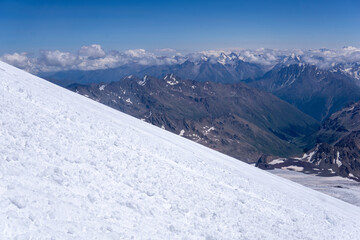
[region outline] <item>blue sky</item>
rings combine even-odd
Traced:
[[[0,0],[0,54],[25,51],[30,52],[36,52],[42,49],[58,49],[64,51],[76,51],[81,45],[100,44],[107,50],[114,49],[121,50],[141,48],[149,50],[160,48],[172,48],[180,50],[191,50],[242,48],[257,48],[261,47],[274,48],[338,48],[349,45],[360,47],[360,33],[359,29],[360,21],[360,1],[351,1],[347,0],[337,1],[307,1],[284,1],[280,0],[266,1],[262,0],[244,1],[203,1],[197,0],[169,1],[90,1],[65,0],[61,1],[36,1]]]

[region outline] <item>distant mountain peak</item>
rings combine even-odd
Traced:
[[[301,57],[302,56],[297,55],[293,53],[289,56],[285,57],[281,63],[282,65],[289,66],[295,64],[300,64],[304,63]]]
[[[232,52],[229,54],[227,54],[225,53],[223,51],[217,59],[217,62],[223,65],[229,64],[231,65],[235,65],[237,60],[239,60],[239,56],[236,53]]]
[[[355,79],[356,80],[360,80],[360,64],[356,62],[351,62],[349,63],[342,63],[332,64],[332,66],[331,71],[336,72],[340,72],[346,75]]]
[[[306,64],[301,62],[299,63],[302,59],[293,55],[286,59],[285,63],[294,63],[287,66],[283,64],[279,64],[262,77],[250,83],[253,86],[272,93],[297,107],[302,111],[320,121],[321,121],[351,102],[360,100],[360,90],[353,79],[340,71],[332,71],[319,68],[315,65]]]
[[[309,64],[306,63],[302,58],[302,57],[293,53],[292,54],[288,56],[283,58],[283,60],[279,62],[279,63],[274,66],[272,70],[276,70],[277,71],[283,68],[285,68],[293,65],[297,65],[300,67],[308,66]]]

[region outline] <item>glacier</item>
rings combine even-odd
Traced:
[[[264,171],[122,113],[50,83],[0,61],[0,239],[214,239],[357,239],[360,235],[360,208]]]

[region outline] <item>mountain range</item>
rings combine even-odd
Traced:
[[[259,77],[263,75],[266,68],[258,64],[250,63],[237,58],[235,54],[228,56],[224,54],[217,60],[204,58],[198,61],[187,60],[179,64],[159,65],[153,65],[151,66],[134,63],[126,64],[119,67],[102,70],[83,71],[79,70],[74,70],[54,72],[49,72],[39,73],[38,75],[52,82],[62,86],[66,86],[75,83],[85,84],[94,83],[107,83],[119,80],[130,75],[141,77],[148,75],[160,78],[167,74],[172,73],[184,79],[190,79],[202,82],[208,81],[224,83],[232,83],[241,81],[246,79]]]
[[[324,120],[332,114],[348,104],[353,103],[360,100],[360,91],[358,77],[359,65],[355,63],[343,64],[336,64],[329,68],[322,68],[308,63],[301,57],[294,54],[285,57],[274,66],[272,67],[260,64],[246,62],[238,55],[234,53],[227,54],[223,53],[216,57],[203,57],[199,59],[188,59],[183,62],[175,64],[147,65],[143,65],[136,63],[129,63],[119,67],[101,70],[83,71],[77,70],[54,72],[39,73],[39,75],[52,82],[65,87],[74,83],[82,84],[99,83],[108,83],[118,81],[130,75],[141,78],[146,75],[161,78],[167,74],[171,73],[183,79],[189,79],[201,82],[233,83],[244,82],[259,89],[270,92],[298,108],[305,113],[320,121]]]
[[[348,170],[341,170],[322,163],[320,167],[312,163],[324,160],[309,161],[309,154],[318,148],[317,152],[338,152],[328,149],[345,142],[349,145],[351,140],[337,136],[332,136],[338,142],[334,143],[326,139],[325,127],[337,111],[343,111],[350,105],[360,100],[360,91],[358,77],[359,65],[355,63],[335,64],[328,68],[320,67],[309,63],[302,57],[294,54],[284,57],[272,67],[243,61],[235,54],[222,54],[215,58],[203,57],[195,61],[189,59],[179,64],[145,66],[137,64],[130,64],[112,69],[89,71],[74,71],[47,73],[47,79],[64,86],[70,83],[79,82],[66,87],[74,91],[143,120],[247,162],[257,162],[257,166],[265,168],[298,166],[304,172],[326,175],[354,176],[356,180],[358,176],[356,161],[345,160],[343,166]],[[357,134],[353,133],[348,136],[353,142],[353,152],[357,151],[355,141]],[[286,158],[286,162],[280,161],[276,164],[267,164],[279,157]],[[304,151],[309,152],[302,157]],[[321,159],[316,153],[317,159]],[[282,101],[289,103],[292,107]]]
[[[173,74],[169,74],[160,79],[145,75],[142,79],[132,76],[127,77],[119,81],[106,84],[96,84],[84,85],[74,84],[67,87],[71,90],[157,126],[175,133],[247,162],[254,162],[263,154],[278,156],[287,156],[301,153],[302,143],[301,139],[313,133],[318,127],[318,122],[289,104],[270,94],[250,87],[243,83],[227,84],[208,82],[200,82],[192,80],[183,80]]]
[[[52,70],[46,67],[34,70],[36,74],[47,79],[55,82],[60,85],[65,86],[74,83],[84,84],[117,81],[128,75],[134,75],[140,77],[146,75],[150,75],[159,78],[169,73],[173,73],[182,78],[203,81],[230,82],[236,82],[248,79],[252,79],[263,76],[266,72],[278,65],[302,63],[316,66],[323,70],[329,70],[335,72],[340,72],[354,79],[359,80],[359,64],[356,60],[356,53],[344,47],[343,52],[331,52],[332,59],[327,54],[331,51],[327,49],[321,49],[318,51],[298,51],[298,54],[281,51],[268,50],[264,49],[261,51],[247,51],[227,52],[221,51],[196,53],[185,55],[177,55],[172,57],[162,56],[144,56],[142,57],[137,55],[144,55],[144,50],[138,53],[134,59],[128,59],[129,56],[116,66],[109,65],[102,65],[107,61],[113,62],[121,59],[126,56],[120,55],[111,55],[111,59],[98,59],[99,63],[91,62],[97,59],[88,59],[90,62],[98,65],[91,67],[98,70],[80,70],[77,67],[72,70]],[[32,68],[41,65],[41,60],[37,60],[36,62],[32,63]]]
[[[305,63],[292,63],[288,65],[284,64],[278,64],[263,76],[254,80],[248,81],[249,85],[272,93],[287,102],[293,105],[305,113],[320,121],[322,121],[328,117],[333,113],[339,110],[349,104],[360,100],[360,88],[355,80],[341,72],[320,69],[314,65],[304,64]]]

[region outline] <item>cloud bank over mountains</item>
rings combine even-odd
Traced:
[[[161,49],[155,49],[152,53],[143,49],[132,49],[121,52],[115,50],[105,51],[101,45],[95,44],[86,46],[83,46],[75,53],[56,50],[42,50],[37,54],[31,54],[26,52],[6,54],[0,56],[0,60],[8,63],[17,67],[33,73],[69,70],[92,70],[113,68],[128,64],[151,65],[163,65],[180,64],[188,60],[193,62],[197,62],[201,60],[209,61],[214,63],[218,62],[222,64],[231,64],[235,61],[242,60],[246,62],[255,63],[270,68],[282,61],[287,57],[293,55],[299,56],[303,62],[315,65],[322,68],[330,68],[338,64],[347,64],[360,63],[360,48],[352,47],[346,47],[339,49],[312,49],[308,50],[294,49],[289,50],[267,49],[263,48],[255,49],[213,50],[203,51],[185,54],[176,50],[167,48]]]

